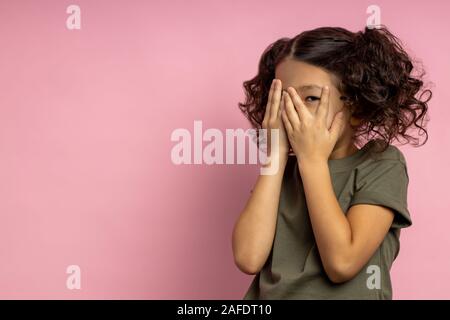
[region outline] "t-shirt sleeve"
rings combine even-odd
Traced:
[[[356,187],[350,205],[361,204],[370,204],[381,205],[389,208],[394,211],[394,219],[391,228],[405,228],[411,226],[412,223],[407,203],[407,192],[409,180],[406,163],[399,160],[384,159],[372,163],[362,169],[357,171],[356,178]]]

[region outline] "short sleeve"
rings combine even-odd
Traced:
[[[381,205],[389,208],[394,211],[394,220],[391,227],[400,229],[411,226],[412,222],[408,208],[407,201],[407,192],[409,181],[406,164],[399,160],[389,159],[384,159],[371,163],[365,167],[357,170],[355,191],[351,200],[350,205],[361,204],[370,204]]]

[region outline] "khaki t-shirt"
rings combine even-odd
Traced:
[[[394,210],[395,216],[390,230],[381,244],[367,263],[354,278],[346,282],[337,284],[330,281],[323,268],[312,229],[296,156],[290,156],[285,169],[280,197],[275,236],[270,254],[261,271],[255,275],[243,299],[392,299],[392,289],[389,271],[394,260],[398,255],[400,247],[399,240],[401,228],[410,227],[412,223],[407,206],[408,173],[405,158],[396,146],[391,145],[381,154],[370,153],[376,140],[371,140],[355,153],[345,158],[328,160],[329,168],[334,190],[342,210],[346,213],[350,206],[356,204],[373,204],[385,206]]]

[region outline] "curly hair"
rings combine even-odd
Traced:
[[[426,138],[423,144],[429,139],[426,127],[428,103],[432,95],[431,90],[425,88],[422,79],[425,73],[413,74],[417,69],[412,60],[402,47],[401,42],[382,24],[378,28],[365,27],[364,31],[352,32],[340,27],[322,27],[302,32],[293,38],[282,38],[269,45],[263,53],[259,62],[258,73],[254,78],[243,83],[247,101],[237,104],[254,128],[261,128],[271,84],[277,64],[286,58],[290,58],[301,61],[326,69],[339,79],[338,89],[343,96],[344,103],[350,110],[352,117],[360,120],[357,126],[352,125],[354,134],[353,140],[360,145],[364,136],[366,140],[378,140],[378,151],[384,151],[393,140],[401,137],[409,143],[412,139],[417,146],[418,139],[408,134],[407,130],[413,127],[426,134]]]

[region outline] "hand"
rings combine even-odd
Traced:
[[[270,157],[271,155],[271,150],[276,150],[275,146],[271,146],[271,129],[279,129],[279,142],[278,146],[279,156],[288,158],[287,157],[289,150],[289,143],[286,132],[283,122],[281,118],[281,111],[283,104],[281,91],[282,87],[281,79],[274,79],[271,86],[270,90],[267,104],[264,118],[262,124],[262,128],[267,130],[267,156]]]
[[[285,104],[285,108],[282,112],[282,117],[287,133],[287,135],[293,150],[297,157],[298,161],[308,160],[317,161],[327,161],[330,155],[333,150],[337,140],[345,127],[344,114],[342,110],[336,114],[329,130],[327,127],[327,119],[329,111],[329,98],[330,90],[326,85],[322,90],[319,106],[315,112],[310,112],[304,104],[294,88],[290,87],[287,90],[288,93],[284,93]]]

